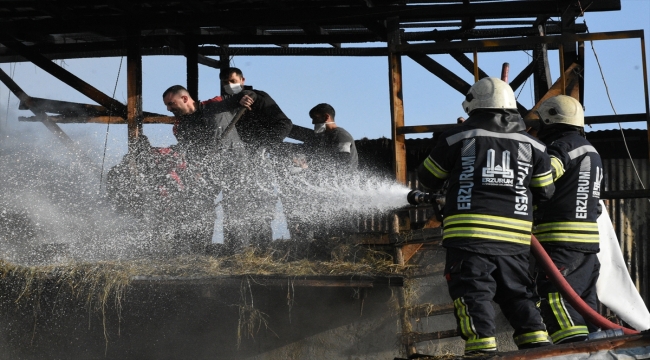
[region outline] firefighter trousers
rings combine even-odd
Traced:
[[[565,343],[585,340],[588,334],[597,330],[595,326],[586,322],[582,316],[569,304],[559,292],[557,287],[552,283],[543,270],[537,267],[535,275],[538,293],[541,298],[541,309],[543,318],[554,343]],[[572,288],[585,302],[590,307],[596,311],[597,303],[596,283],[599,277],[600,263],[595,253],[586,253],[559,247],[546,247],[546,251],[558,269]]]
[[[497,349],[496,338],[495,312],[491,301],[495,301],[500,307],[502,312],[515,330],[513,337],[516,345],[520,348],[524,348],[548,344],[548,335],[539,310],[536,306],[536,296],[532,287],[532,279],[528,271],[529,261],[529,254],[511,255],[485,255],[447,247],[445,272],[449,293],[454,302],[456,319],[461,336],[465,341],[465,352],[484,351],[493,351]]]

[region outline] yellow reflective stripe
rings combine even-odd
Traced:
[[[565,329],[560,330],[552,334],[551,338],[554,343],[573,336],[579,335],[583,335],[585,336],[589,334],[588,328],[585,326],[572,326],[572,327]]]
[[[445,227],[458,224],[469,224],[498,226],[505,227],[530,233],[532,225],[531,221],[522,220],[499,216],[478,214],[458,214],[446,217],[443,222]]]
[[[599,231],[597,222],[551,222],[547,223],[536,225],[534,229],[535,233],[541,232],[556,231],[572,231],[593,232],[597,232]]]
[[[456,227],[458,228],[443,229],[443,240],[458,237],[487,238],[487,239],[501,241],[517,243],[525,245],[530,245],[531,236],[514,232],[501,231],[492,229],[465,227]]]
[[[490,351],[491,350],[496,350],[497,346],[495,337],[491,337],[487,338],[477,339],[471,340],[467,340],[465,344],[465,351],[486,350]]]
[[[548,332],[541,330],[543,331],[538,331],[522,334],[514,337],[515,344],[518,346],[526,344],[533,343],[548,342]]]
[[[454,305],[456,310],[456,314],[459,322],[459,326],[462,334],[469,340],[477,339],[478,337],[475,330],[469,313],[466,305],[462,297],[454,300]]]
[[[554,170],[555,170],[555,174],[554,181],[556,181],[564,174],[565,170],[562,162],[557,157],[553,156],[551,156],[551,165]]]
[[[569,234],[562,234],[548,233],[546,234],[537,234],[535,235],[539,242],[563,242],[586,243],[599,243],[599,235]]]
[[[538,225],[533,228],[533,232],[538,240],[541,242],[566,242],[589,243],[599,243],[599,239],[598,224],[593,222],[553,222]]]
[[[561,329],[566,329],[570,328],[574,326],[573,322],[565,308],[561,294],[556,292],[557,293],[549,293],[548,298],[549,304]]]
[[[530,187],[543,187],[551,185],[553,183],[553,179],[552,174],[549,172],[537,176],[533,176],[530,183]]]
[[[433,160],[429,157],[427,157],[423,163],[423,165],[431,174],[437,178],[442,179],[447,179],[449,175],[449,173],[436,164],[434,160]]]

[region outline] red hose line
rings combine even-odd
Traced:
[[[534,235],[531,235],[531,252],[550,279],[562,295],[583,317],[587,321],[603,329],[622,329],[624,333],[628,335],[635,334],[639,334],[639,331],[620,326],[608,320],[594,310],[584,302],[580,296],[576,293],[556,267],[552,260]]]

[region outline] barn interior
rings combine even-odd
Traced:
[[[448,85],[450,90],[464,95],[472,85],[429,55],[448,54],[477,80],[489,75],[479,67],[478,53],[530,50],[533,61],[516,75],[504,64],[501,75],[515,91],[531,80],[536,104],[562,93],[584,102],[585,42],[631,39],[640,41],[646,112],[585,117],[587,124],[650,122],[650,108],[643,30],[591,33],[579,19],[584,13],[620,11],[621,0],[431,0],[243,1],[221,0],[175,2],[129,1],[21,1],[3,1],[0,5],[0,63],[30,62],[96,103],[91,104],[43,98],[28,93],[0,68],[0,80],[32,115],[18,120],[42,123],[70,153],[79,153],[78,145],[61,129],[60,124],[127,124],[129,154],[137,154],[144,124],[174,124],[174,117],[145,111],[142,100],[142,58],[148,56],[181,56],[186,60],[186,88],[198,100],[199,67],[226,69],[234,56],[386,57],[392,138],[357,141],[361,167],[381,173],[379,183],[389,177],[397,204],[353,214],[354,231],[304,244],[282,239],[267,247],[229,253],[216,245],[199,254],[190,251],[177,254],[155,238],[120,249],[120,254],[147,254],[152,256],[103,257],[88,253],[71,262],[65,242],[32,242],[39,232],[26,212],[2,214],[2,241],[27,244],[31,251],[18,262],[2,260],[0,308],[5,320],[1,358],[38,359],[47,354],[52,358],[258,358],[411,358],[423,354],[449,359],[462,352],[442,274],[441,224],[434,219],[432,205],[406,206],[405,192],[419,187],[414,171],[431,149],[429,139],[407,139],[407,135],[437,133],[453,127],[455,123],[406,126],[402,93],[402,58],[409,58]],[[589,137],[608,163],[608,185],[603,192],[633,279],[646,303],[650,298],[647,240],[648,190],[626,182],[630,175],[626,160],[635,164],[648,181],[648,131],[638,130],[627,134],[628,148],[637,149],[631,160],[622,141],[611,132],[596,132]],[[123,56],[126,66],[127,100],[124,104],[57,64],[57,60]],[[614,345],[605,341],[589,346],[592,351],[649,345],[648,334],[631,336]],[[552,351],[514,355],[535,358],[584,353],[585,347],[565,346]],[[145,226],[141,220],[132,223],[128,212],[98,227]],[[288,137],[305,142],[314,132],[296,124]],[[536,127],[535,107],[517,106],[529,126]],[[559,78],[550,78],[550,51],[559,54]],[[506,329],[500,336],[507,350],[515,350]],[[104,232],[99,231],[87,241],[100,243]],[[142,236],[136,229],[128,233],[132,238]],[[83,171],[71,165],[68,172]]]

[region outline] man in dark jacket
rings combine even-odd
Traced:
[[[596,283],[599,276],[600,264],[596,255],[599,251],[599,238],[598,225],[600,185],[603,175],[601,159],[595,148],[584,137],[584,113],[581,104],[574,98],[564,95],[560,95],[549,99],[540,105],[538,110],[541,127],[537,136],[547,145],[551,161],[556,190],[551,200],[539,208],[535,215],[536,220],[533,232],[567,281],[577,293],[595,311],[597,304]],[[542,269],[536,274],[538,292],[542,299],[541,308],[544,320],[554,343],[565,343],[585,340],[589,333],[598,330],[591,324],[587,323],[584,319],[563,297],[547,277]]]
[[[232,67],[220,72],[221,85],[225,93],[222,97],[224,101],[233,100],[248,109],[236,125],[237,131],[246,147],[247,159],[231,169],[236,179],[225,188],[223,205],[225,214],[224,227],[224,241],[231,250],[238,250],[241,246],[252,245],[264,246],[272,241],[272,229],[271,224],[278,199],[275,187],[279,185],[275,179],[276,170],[273,164],[274,158],[280,150],[280,145],[292,129],[292,123],[268,93],[244,85],[246,80],[240,69]],[[249,89],[256,93],[256,99],[243,93],[243,89]]]
[[[484,78],[472,86],[462,106],[470,116],[462,125],[443,133],[430,155],[418,168],[418,176],[421,184],[432,191],[440,190],[444,182],[448,181],[443,224],[443,245],[447,250],[445,272],[449,293],[455,305],[455,314],[462,339],[466,340],[465,353],[496,351],[497,347],[494,309],[490,301],[495,300],[514,329],[514,342],[520,349],[549,345],[548,335],[535,301],[531,278],[528,272],[533,206],[549,200],[555,188],[551,177],[550,160],[543,144],[525,132],[526,127],[516,108],[516,101],[512,90],[508,84],[496,78]]]
[[[233,119],[235,107],[225,102],[215,102],[204,104],[193,100],[189,93],[183,86],[176,85],[167,89],[163,94],[163,100],[168,110],[174,114],[176,120],[173,130],[178,142],[172,149],[179,154],[179,168],[183,168],[183,176],[177,171],[171,174],[165,174],[177,183],[183,198],[170,206],[174,211],[171,217],[181,230],[177,235],[184,238],[179,239],[179,244],[193,252],[200,251],[211,242],[216,216],[214,201],[220,190],[225,184],[231,182],[229,170],[233,164],[243,157],[244,147],[235,128],[225,135],[224,131]]]

